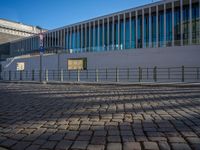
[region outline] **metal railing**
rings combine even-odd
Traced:
[[[42,71],[38,70],[13,71],[10,70],[1,72],[1,76],[2,80],[15,81],[40,81],[40,78],[42,79],[41,81],[52,82],[50,81],[71,82],[69,81],[76,82],[200,82],[200,67],[170,67],[166,68],[156,67],[156,66],[152,68],[145,68],[141,67],[135,68],[96,68],[84,70],[43,70]]]

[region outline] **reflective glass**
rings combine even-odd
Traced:
[[[135,17],[132,17],[131,24],[131,33],[132,31],[131,36],[131,48],[136,48],[136,24]]]
[[[171,46],[172,44],[172,10],[170,9],[169,8],[166,12],[166,46]]]
[[[137,28],[138,26],[137,33],[138,33],[137,37],[138,39],[137,40],[138,48],[142,48],[142,33],[143,35],[142,31],[143,33],[142,28],[142,16],[138,16],[138,24]]]
[[[124,19],[120,20],[120,49],[122,50],[124,46],[124,24],[123,20]]]
[[[114,48],[117,49],[118,49],[118,21],[116,19],[114,27]]]
[[[145,15],[144,18],[144,46],[145,48],[148,47],[149,43],[149,15]]]
[[[156,24],[156,13],[153,13],[151,17],[152,19],[151,18],[152,24],[152,47],[156,47],[156,27],[157,29]]]
[[[126,18],[125,29],[125,33],[126,31],[125,36],[125,49],[129,49],[130,47],[130,22],[129,18]]]
[[[158,22],[159,20],[158,26],[159,24],[159,31],[158,29],[159,33],[159,47],[163,47],[164,45],[164,13],[165,12],[161,11],[159,13]]]
[[[177,45],[175,46],[180,45],[180,38],[181,40],[180,32],[181,28],[180,23],[180,7],[176,7],[174,10],[174,44]]]
[[[200,34],[200,26],[199,11],[199,3],[193,3],[192,8],[192,41],[195,45],[196,44],[199,42]]]
[[[189,43],[189,5],[184,5],[183,8],[183,44],[186,45]]]

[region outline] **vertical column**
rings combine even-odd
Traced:
[[[164,3],[164,47],[166,47],[166,3]]]
[[[200,43],[200,0],[199,1],[199,19],[198,26],[199,26],[198,30],[199,32],[197,38],[199,38],[199,45]],[[197,40],[198,42],[198,39]]]
[[[151,6],[149,9],[149,48],[153,47],[152,46],[152,32],[151,29],[152,31],[151,25],[152,21],[151,20]],[[165,31],[166,31],[166,30],[165,29]]]
[[[88,51],[91,51],[91,26],[92,22],[87,23],[89,24],[89,44]]]
[[[60,30],[56,31],[58,32],[57,39],[57,44],[60,48]]]
[[[109,16],[107,19],[107,51],[110,51],[110,36],[109,38],[110,27]]]
[[[70,27],[69,30],[70,34],[69,32],[69,39],[70,37],[69,42],[69,51],[71,54],[72,44],[72,27]]]
[[[120,15],[118,15],[118,50],[120,50]]]
[[[53,37],[53,32],[51,32],[51,47],[53,47],[53,41],[54,35]]]
[[[130,38],[129,41],[130,39],[130,43],[129,47],[131,48],[132,42],[132,25],[131,27],[132,23],[131,24],[132,20],[131,11],[129,14],[129,22],[130,32],[130,36],[129,34]]]
[[[105,49],[105,45],[104,42],[105,44],[104,40],[106,40],[104,38],[105,34],[104,36],[105,32],[104,25],[104,19],[103,17],[102,22],[103,33],[102,36],[102,48],[103,52]]]
[[[68,50],[69,45],[68,42],[69,40],[68,39],[69,31],[68,33],[68,28],[65,28],[64,31],[64,38],[65,36],[64,40],[65,38],[64,42],[64,46],[66,51],[68,52],[69,48]]]
[[[112,20],[112,49],[114,50],[115,45],[114,42],[115,30],[114,29],[115,21],[115,17],[113,15]]]
[[[135,29],[136,33],[136,42],[135,45],[136,43],[136,48],[138,48],[138,13],[137,9],[135,13],[136,25],[136,31]]]
[[[181,29],[180,34],[181,34],[180,37],[181,35],[180,41],[181,39],[181,47],[183,44],[183,0],[180,0],[180,19],[181,17],[180,21],[181,23],[180,24],[181,28],[180,26]]]
[[[124,38],[122,39],[124,40],[123,43],[123,48],[121,49],[126,49],[126,13],[124,13],[123,17],[124,25],[123,32],[124,30],[123,34]]]
[[[48,38],[49,40],[49,35],[50,34],[46,33],[46,39],[45,44],[46,42],[46,49],[48,46],[49,42]]]
[[[174,46],[174,2],[172,0],[172,6],[171,4],[172,8],[172,46]]]
[[[80,39],[81,37],[80,44],[80,50],[82,53],[83,49],[82,51],[83,45],[83,24],[81,24],[81,35]]]
[[[159,15],[158,8],[158,4],[156,7],[156,47],[158,47],[159,43],[158,44],[159,40],[159,36],[158,38],[159,33],[157,32],[159,32],[158,27],[159,26],[158,23],[158,13]]]
[[[96,42],[95,44],[96,40],[96,34],[95,30],[96,32],[95,24],[95,20],[93,23],[93,51],[96,51]]]
[[[84,51],[86,52],[88,47],[87,46],[87,23],[85,23],[85,50]]]
[[[98,20],[98,43],[97,41],[98,45],[97,43],[98,47],[97,45],[98,48],[97,48],[99,52],[100,48],[100,20]]]
[[[192,42],[192,0],[189,0],[189,43],[191,46]]]
[[[67,48],[67,43],[66,45],[67,41],[66,42],[67,37],[65,37],[69,35],[67,33],[66,35],[66,30],[68,29],[64,28],[63,33],[63,47],[65,52]]]
[[[144,9],[142,9],[142,48],[144,48],[146,44],[144,42]]]

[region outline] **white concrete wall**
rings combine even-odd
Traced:
[[[154,66],[161,67],[180,67],[184,65],[186,67],[200,67],[200,45],[195,45],[191,46],[174,47],[164,48],[155,48],[135,49],[118,51],[98,52],[83,53],[75,54],[60,54],[60,69],[67,70],[67,58],[87,58],[87,67],[92,69],[97,68],[131,68],[144,67],[153,68]],[[16,70],[16,62],[25,62],[25,70],[39,70],[39,56],[33,56],[30,58],[22,58],[16,59],[11,63],[9,65],[9,61],[2,62],[3,67],[8,66],[2,69],[5,71],[12,70]],[[43,56],[43,69],[54,70],[58,70],[58,53],[53,55]],[[197,74],[195,73],[194,77]]]

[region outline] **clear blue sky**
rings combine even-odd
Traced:
[[[0,0],[0,18],[8,19],[26,24],[33,25],[37,25],[47,29],[52,29],[64,26],[70,24],[82,21],[96,17],[123,10],[147,4],[152,2],[152,0]],[[155,0],[153,1],[159,1]]]

